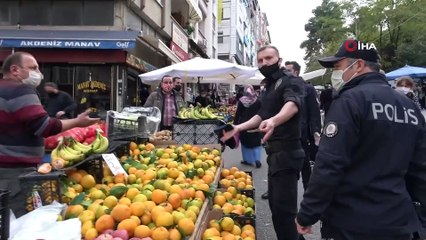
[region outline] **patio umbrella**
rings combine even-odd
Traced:
[[[139,76],[143,83],[151,85],[158,84],[161,79],[164,75],[169,75],[173,77],[177,76],[181,77],[183,82],[190,82],[195,83],[199,82],[204,83],[232,83],[237,80],[242,79],[247,79],[255,75],[257,69],[252,67],[243,66],[217,59],[207,59],[196,57],[195,58],[175,64],[159,69],[139,75]]]
[[[405,66],[396,70],[386,73],[386,77],[390,80],[392,80],[399,77],[406,76],[415,77],[419,78],[422,77],[426,77],[426,68],[420,67],[418,67],[406,65]]]
[[[240,79],[235,81],[234,83],[237,84],[243,84],[260,85],[260,83],[264,78],[264,76],[258,71],[257,70],[255,74],[253,77],[245,79]],[[327,69],[321,69],[317,70],[302,74],[299,76],[301,77],[306,81],[312,79],[316,77],[322,76],[325,74],[326,70]]]

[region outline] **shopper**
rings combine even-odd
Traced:
[[[417,230],[420,226],[413,204],[406,188],[404,178],[415,153],[415,147],[421,139],[425,120],[414,102],[398,93],[389,86],[386,77],[379,73],[380,66],[378,52],[374,49],[354,50],[353,46],[364,46],[361,42],[350,40],[350,42],[344,42],[334,56],[320,59],[320,64],[327,68],[333,68],[333,75],[342,82],[341,87],[337,93],[326,116],[324,128],[315,164],[308,187],[304,194],[296,220],[299,233],[304,234],[311,232],[311,226],[322,219],[322,237],[337,240],[409,240],[411,233]]]
[[[413,101],[414,101],[418,108],[421,110],[422,108],[419,102],[419,97],[418,99],[417,95],[414,90],[416,89],[415,84],[412,78],[408,76],[402,76],[404,77],[397,78],[396,81],[396,86],[395,90],[411,99]]]
[[[173,78],[169,75],[164,75],[161,80],[160,88],[151,93],[144,105],[144,107],[156,107],[160,109],[161,113],[161,117],[160,130],[173,130],[173,119],[178,113],[181,107],[185,106],[184,102],[181,95],[176,92],[173,88]]]
[[[0,189],[7,189],[11,191],[9,201],[9,206],[17,217],[22,216],[25,212],[24,206],[26,193],[21,192],[18,176],[33,171],[35,166],[41,162],[44,155],[44,138],[75,127],[86,127],[99,121],[99,119],[89,118],[89,111],[84,112],[73,119],[61,120],[50,117],[41,104],[36,88],[40,83],[43,77],[39,69],[39,66],[36,60],[31,54],[23,52],[15,52],[7,57],[4,61],[2,67],[3,77],[0,81],[0,161]]]
[[[304,94],[304,84],[302,79],[294,76],[283,68],[280,68],[282,60],[276,47],[269,45],[259,49],[257,55],[257,60],[260,72],[265,76],[266,82],[266,90],[262,99],[261,108],[257,114],[249,120],[245,122],[234,126],[232,131],[224,132],[223,142],[239,132],[250,129],[257,128],[265,134],[262,140],[264,144],[267,155],[268,169],[268,179],[269,203],[272,214],[272,219],[278,240],[297,240],[298,236],[294,220],[297,210],[297,188],[298,176],[303,164],[303,160],[305,156],[301,143],[301,110]]]
[[[57,84],[52,82],[45,82],[44,89],[48,96],[46,103],[46,110],[50,117],[63,118],[69,119],[73,117],[75,111],[77,106],[72,97],[67,93],[63,91],[59,90]]]
[[[243,159],[240,163],[247,165],[254,165],[258,168],[262,167],[261,166],[261,136],[259,132],[253,132],[241,131],[239,135],[239,139],[241,143],[241,150]],[[261,103],[254,89],[251,85],[244,86],[244,91],[243,96],[239,99],[235,116],[234,120],[234,124],[239,124],[245,122],[249,120],[256,115],[260,108]]]

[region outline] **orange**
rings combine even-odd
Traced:
[[[96,238],[97,238],[98,234],[98,232],[95,228],[91,228],[87,230],[84,236],[84,239],[87,240],[92,240]]]
[[[156,148],[155,147],[152,143],[151,143],[147,143],[145,147],[145,150],[147,151],[151,151]]]
[[[210,175],[207,174],[203,176],[202,179],[205,183],[209,185],[213,182],[214,178]]]
[[[219,206],[223,206],[226,202],[227,200],[224,195],[216,195],[214,198],[214,204],[218,204]]]
[[[87,221],[83,223],[81,229],[81,234],[84,236],[87,231],[88,230],[92,228],[95,228],[94,223],[91,221]]]
[[[156,226],[170,227],[171,226],[174,224],[174,219],[172,214],[168,212],[160,212],[158,216],[155,221]]]
[[[133,187],[129,188],[126,194],[126,197],[130,199],[131,200],[133,200],[134,197],[140,193],[140,192],[137,188]]]
[[[96,183],[96,182],[93,176],[89,174],[81,178],[81,179],[80,183],[83,188],[88,189],[95,187]]]
[[[133,237],[134,233],[135,230],[137,226],[137,222],[135,220],[131,219],[124,219],[118,224],[117,229],[123,229],[127,231],[129,235],[129,237]]]
[[[187,236],[191,235],[194,231],[195,229],[195,225],[193,221],[191,219],[187,218],[182,218],[184,219],[180,219],[178,223],[178,226],[185,234]]]
[[[152,220],[151,213],[147,212],[141,217],[141,222],[143,225],[147,225],[152,222]]]
[[[132,149],[132,151],[138,148],[138,147],[137,143],[132,141],[131,143],[130,141],[130,147],[129,145],[130,149],[131,151]]]
[[[96,221],[95,226],[96,230],[100,233],[102,233],[106,230],[109,229],[113,229],[115,225],[115,223],[114,218],[110,215],[103,215]]]
[[[131,201],[130,199],[126,197],[122,197],[119,201],[118,203],[121,204],[129,206],[131,205]]]
[[[172,240],[180,240],[184,238],[182,237],[180,231],[175,228],[173,228],[169,230],[169,238],[167,239]]]
[[[180,207],[181,203],[181,196],[177,193],[174,193],[170,194],[168,198],[168,202],[172,205],[173,209],[178,209],[176,208]]]
[[[152,231],[148,226],[144,225],[140,225],[136,227],[134,231],[134,237],[140,238],[151,237]]]
[[[113,208],[111,212],[111,216],[118,222],[120,222],[125,219],[130,218],[131,214],[131,210],[129,206],[122,204],[118,204]]]
[[[205,195],[203,191],[198,190],[198,191],[195,192],[195,198],[198,198],[202,200],[203,202],[205,199]]]
[[[72,172],[68,174],[68,177],[73,181],[76,183],[80,183],[81,180],[83,176],[82,174],[76,171],[74,172]]]
[[[132,153],[133,153],[133,156],[139,156],[140,152],[141,153],[139,149],[134,149]]]
[[[156,227],[152,232],[151,238],[154,240],[164,240],[169,238],[169,234],[168,230],[164,227]]]
[[[127,183],[127,180],[125,175],[123,174],[125,173],[121,173],[114,176],[114,182],[117,183]]]
[[[157,204],[159,204],[166,201],[167,199],[167,192],[159,189],[156,189],[152,192],[151,197],[152,201],[153,201]]]
[[[156,221],[157,217],[162,213],[167,211],[166,210],[164,207],[160,206],[155,206],[151,211],[151,216],[154,221]]]
[[[135,167],[131,167],[128,169],[128,173],[131,174],[135,174],[137,170]]]
[[[131,204],[130,207],[132,215],[134,215],[140,217],[145,213],[145,204],[142,202],[135,202]]]

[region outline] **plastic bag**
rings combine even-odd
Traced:
[[[81,239],[81,221],[77,218],[61,221],[57,221],[58,216],[67,205],[54,202],[52,204],[40,207],[35,210],[24,215],[10,223],[10,240],[22,240],[35,239],[54,240],[59,238],[66,240],[77,240]]]

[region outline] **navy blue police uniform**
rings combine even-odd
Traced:
[[[297,186],[298,176],[303,164],[303,160],[305,156],[301,143],[301,111],[297,111],[299,112],[286,122],[274,128],[274,132],[269,139],[264,145],[267,155],[268,171],[268,179],[269,203],[272,214],[272,218],[274,226],[278,239],[283,240],[297,240],[298,236],[294,220],[297,212]],[[300,110],[303,103],[304,91],[304,81],[299,77],[295,77],[284,69],[280,69],[267,79],[266,90],[262,99],[262,103],[261,108],[258,113],[262,120],[268,119],[278,114],[287,102],[294,102]]]
[[[384,75],[377,72],[371,72],[359,76],[346,83],[334,98],[326,118],[314,169],[307,190],[304,195],[297,218],[298,223],[302,226],[309,226],[321,219],[324,225],[322,231],[323,237],[331,237],[336,240],[341,239],[377,240],[410,239],[410,234],[419,228],[419,222],[404,179],[415,152],[417,143],[422,133],[425,122],[423,116],[413,101],[398,93],[389,86]]]

